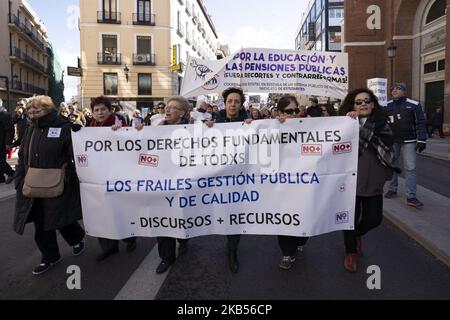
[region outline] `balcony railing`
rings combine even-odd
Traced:
[[[44,73],[46,73],[46,68],[41,64],[37,61],[31,57],[24,53],[22,53],[22,60],[26,63]]]
[[[121,54],[103,53],[98,53],[98,64],[103,65],[120,65],[121,63]]]
[[[44,95],[46,94],[46,90],[41,88],[27,83],[23,83],[22,89],[24,92],[28,92],[33,94]]]
[[[98,23],[115,24],[121,24],[121,14],[120,12],[102,11],[98,11],[97,14],[97,21]]]
[[[185,11],[188,16],[191,16],[191,12],[190,5],[188,2],[186,5]]]
[[[13,56],[19,59],[22,59],[22,53],[20,49],[16,47],[15,47],[12,49],[11,56]]]
[[[189,35],[189,31],[186,35],[186,36],[185,40],[188,45],[192,44],[191,43],[191,37]]]
[[[135,13],[133,15],[133,24],[136,25],[148,25],[155,26],[155,14],[151,14]]]
[[[193,13],[192,16],[193,22],[195,26],[199,21],[198,17],[196,13]]]
[[[155,65],[155,54],[144,54],[140,53],[142,54],[133,54],[133,64],[136,65]]]
[[[20,81],[15,80],[12,82],[11,89],[16,90],[22,91],[22,82]]]
[[[44,43],[39,37],[34,34],[33,34],[32,30],[26,25],[27,24],[21,23],[21,30],[32,39],[32,41],[36,43],[43,51],[44,49]]]
[[[19,18],[15,15],[13,14],[9,14],[9,23],[16,25],[19,28],[21,28],[20,22]]]

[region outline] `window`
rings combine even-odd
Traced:
[[[446,2],[448,1],[442,0],[436,0],[431,7],[426,18],[426,24],[430,23],[438,19],[446,14]]]
[[[424,66],[424,72],[425,74],[432,73],[437,71],[436,66],[437,68],[436,63],[437,62],[433,62],[429,63],[426,63]]]
[[[117,12],[117,0],[102,0],[103,4],[103,11],[111,13],[112,12]]]
[[[438,63],[438,71],[446,70],[445,69],[445,59],[443,60],[439,60]]]
[[[152,93],[151,87],[152,85],[152,81],[151,74],[145,74],[139,73],[138,76],[138,94],[141,95],[151,95]]]
[[[151,3],[150,0],[138,0],[137,7],[137,17],[139,22],[141,22],[150,21],[151,5],[150,7]]]
[[[151,37],[149,36],[137,36],[137,54],[151,54]]]
[[[330,19],[334,19],[336,16],[336,14],[335,9],[329,9],[329,17]]]
[[[104,73],[103,79],[104,83],[104,95],[118,95],[118,77],[117,73]]]
[[[102,35],[103,51],[104,54],[107,55],[116,55],[118,50],[117,49],[117,36],[115,35]]]

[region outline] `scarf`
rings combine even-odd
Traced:
[[[390,127],[386,121],[380,123],[376,123],[372,118],[368,118],[364,125],[360,125],[359,136],[359,157],[370,147],[376,152],[377,157],[384,166],[393,169],[397,174],[401,173],[401,169],[393,164],[394,156],[394,152],[392,148],[387,146],[383,140],[383,138],[392,138],[392,132]]]

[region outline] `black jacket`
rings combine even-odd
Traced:
[[[421,141],[425,142],[427,140],[426,123],[421,105],[416,101],[404,97],[399,99],[390,101],[388,103],[387,110],[391,119],[390,118],[390,123],[393,133],[395,142],[406,143],[413,143],[417,141]]]
[[[13,140],[14,136],[14,128],[13,124],[12,117],[8,112],[4,111],[0,111],[0,147],[3,151],[3,148],[4,150],[6,145],[12,145]]]
[[[248,117],[248,116],[244,109],[240,109],[239,113],[237,118],[227,118],[226,114],[226,110],[221,110],[215,115],[217,116],[215,122],[217,123],[236,122],[242,122],[249,118]]]
[[[15,181],[17,191],[14,224],[14,231],[19,234],[23,234],[26,223],[34,221],[34,212],[32,212],[33,206],[35,199],[26,197],[22,194],[23,182],[28,169],[28,160],[31,156],[30,166],[36,168],[61,168],[63,164],[67,163],[66,175],[64,185],[64,193],[58,198],[40,199],[44,214],[44,224],[43,229],[46,231],[59,229],[72,223],[82,218],[81,210],[80,191],[79,181],[77,176],[73,159],[73,153],[71,135],[71,125],[68,121],[58,117],[56,111],[30,123],[26,130],[20,147],[18,164],[16,168]],[[59,134],[53,134],[53,138],[49,132],[50,128],[60,129]],[[30,141],[33,135],[31,151],[31,155],[29,152]]]

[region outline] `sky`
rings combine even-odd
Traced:
[[[232,53],[242,47],[253,47],[287,49],[294,49],[296,32],[300,24],[302,14],[307,8],[308,0],[203,0],[216,28],[220,41],[229,45]],[[27,0],[47,28],[49,39],[58,54],[63,70],[67,70],[67,66],[77,66],[77,59],[79,55],[80,45],[78,25],[79,7],[79,0]],[[78,77],[64,76],[65,90],[65,97],[67,101],[77,93]]]

